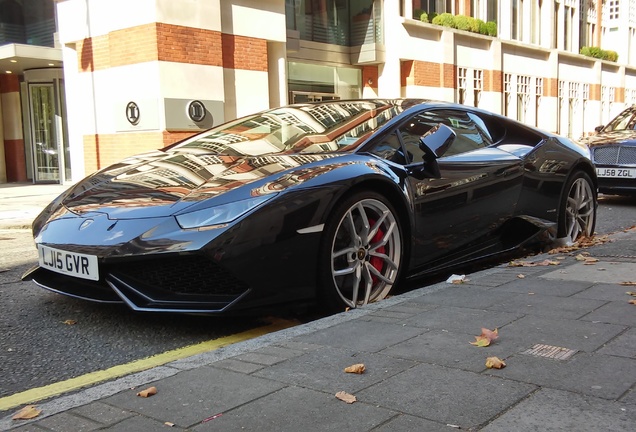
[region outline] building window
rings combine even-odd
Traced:
[[[523,0],[512,0],[511,33],[511,38],[515,40],[523,40]]]
[[[483,89],[483,70],[473,70],[473,83],[474,105],[476,107],[478,107],[481,96]]]
[[[615,20],[619,19],[619,0],[610,0],[607,7],[608,9],[608,16],[609,20]]]
[[[524,122],[526,121],[526,117],[528,105],[530,100],[530,95],[529,91],[530,87],[530,76],[517,76],[517,120]]]
[[[498,18],[497,13],[499,8],[498,5],[498,0],[471,0],[471,7],[470,11],[472,16],[487,22],[487,21],[491,21],[498,22]]]
[[[355,46],[367,43],[382,42],[381,3],[375,0],[358,0],[354,2],[343,0],[285,0],[286,21],[287,29],[296,30],[300,33],[300,39],[317,42],[345,46]]]
[[[535,108],[534,106],[535,112],[534,111],[535,118],[535,126],[539,126],[539,109],[541,100],[543,93],[543,78],[536,78],[535,95]]]
[[[511,83],[512,79],[512,75],[507,73],[505,74],[504,75],[504,114],[505,116],[509,116],[509,111],[511,99],[511,95],[512,87]]]
[[[466,92],[467,88],[467,69],[462,67],[458,67],[457,79],[458,103],[463,104],[465,103]]]
[[[439,14],[449,12],[447,13],[452,13],[452,0],[413,0],[413,10],[420,9],[429,14],[431,13],[435,13]]]

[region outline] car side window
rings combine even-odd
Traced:
[[[447,110],[433,110],[420,113],[416,115],[403,125],[398,131],[403,143],[409,157],[408,163],[423,161],[424,152],[420,147],[420,138],[428,132],[433,127],[441,123],[449,127],[455,132],[456,138],[442,157],[450,156],[467,152],[488,146],[492,144],[491,140],[488,136],[468,113],[462,111],[446,109]]]
[[[400,164],[405,165],[408,163],[403,151],[400,141],[395,133],[391,133],[380,140],[370,152],[384,159]]]

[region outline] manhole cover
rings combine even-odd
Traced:
[[[559,360],[566,360],[573,356],[578,350],[574,350],[562,347],[553,346],[542,344],[536,344],[531,348],[528,349],[520,354],[532,355],[537,357],[541,357],[554,359]]]

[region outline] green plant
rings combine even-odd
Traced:
[[[596,58],[609,61],[616,62],[618,59],[618,52],[611,50],[604,50],[598,47],[593,47],[585,46],[580,49],[580,54],[590,57]]]
[[[615,51],[611,50],[607,50],[606,53],[606,60],[614,62],[617,62],[618,58],[618,53]]]
[[[420,17],[420,21],[427,23],[429,22],[428,15],[426,12],[423,12]]]
[[[482,34],[483,35],[488,35],[488,32],[486,22],[483,21],[478,19],[478,25],[479,25],[478,29],[478,33]]]
[[[446,27],[455,28],[456,28],[455,19],[455,18],[452,14],[448,13],[442,13],[434,18],[432,22],[434,24]]]
[[[486,27],[487,35],[495,37],[497,36],[497,23],[494,21],[489,21],[485,23]]]

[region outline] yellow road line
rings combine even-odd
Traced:
[[[297,325],[297,322],[275,319],[271,324],[239,333],[169,351],[125,364],[112,367],[104,370],[92,372],[87,374],[38,388],[31,389],[5,397],[0,399],[0,412],[22,405],[31,403],[68,392],[133,373],[153,368],[177,360],[198,354],[215,350],[219,348]]]

